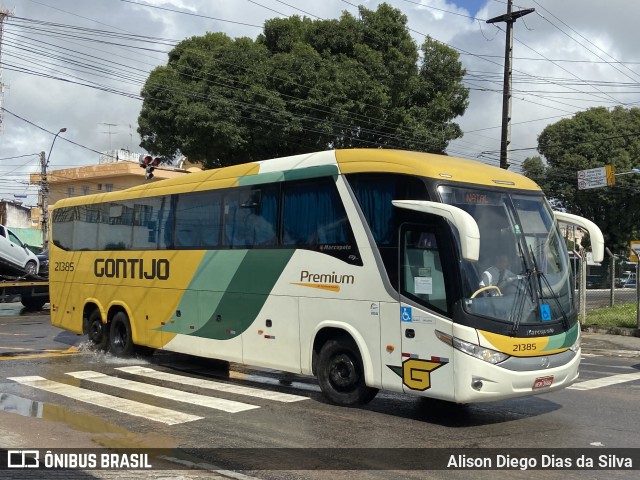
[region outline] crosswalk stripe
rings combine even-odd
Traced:
[[[587,390],[599,388],[612,385],[636,380],[640,380],[640,373],[630,373],[628,374],[621,374],[600,378],[590,380],[582,382],[576,383],[568,387],[568,389],[579,390]]]
[[[78,371],[66,373],[76,378],[115,387],[168,399],[233,413],[259,408],[258,406],[235,401],[206,396],[178,390],[133,381],[116,377],[112,377],[95,371]]]
[[[169,425],[178,424],[202,419],[203,417],[188,414],[164,408],[153,406],[130,400],[49,380],[38,376],[25,376],[21,377],[9,377],[9,379],[18,383],[94,405],[113,410],[126,414],[144,418]]]
[[[115,369],[128,373],[145,377],[213,390],[249,396],[281,402],[295,402],[309,399],[307,397],[290,394],[235,385],[215,381],[184,376],[158,371],[142,366],[128,366],[126,367],[118,367]]]

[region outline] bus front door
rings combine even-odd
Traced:
[[[436,332],[452,335],[452,322],[447,317],[447,292],[445,280],[446,273],[441,260],[441,252],[437,245],[442,244],[437,228],[423,225],[407,225],[401,230],[400,271],[400,321],[402,348],[402,376],[404,392],[450,400],[453,396],[453,362],[451,346],[439,339]]]

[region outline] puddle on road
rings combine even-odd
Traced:
[[[27,399],[10,394],[4,393],[0,393],[0,411],[17,414],[28,417],[42,418],[43,403]]]
[[[65,424],[74,430],[91,434],[95,434],[91,439],[97,444],[107,448],[174,448],[176,442],[172,439],[154,432],[147,434],[140,434],[132,432],[123,427],[107,422],[99,417],[70,410],[59,405],[36,401],[6,393],[0,393],[0,412],[6,412]]]

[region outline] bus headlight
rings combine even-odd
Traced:
[[[508,354],[467,342],[456,337],[451,336],[437,330],[435,332],[437,337],[442,341],[452,346],[456,349],[462,352],[492,364],[497,364],[509,358]]]
[[[578,353],[579,349],[580,351],[581,343],[581,338],[579,335],[575,342],[569,349],[575,353]]]

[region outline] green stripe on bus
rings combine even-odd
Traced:
[[[289,170],[284,172],[285,178],[286,181],[299,180],[303,179],[338,175],[339,171],[337,165],[323,165],[319,166],[311,167],[301,169]]]
[[[280,182],[284,181],[284,176],[283,172],[270,172],[266,173],[243,176],[238,178],[238,184],[241,186],[259,185],[262,184]]]
[[[574,344],[578,337],[579,330],[578,324],[577,324],[565,333],[549,337],[549,341],[547,345],[544,350],[551,350],[570,347]]]
[[[233,338],[243,333],[255,320],[295,250],[290,249],[284,250],[248,250],[208,252],[189,288],[184,294],[179,307],[181,319],[168,324],[161,329],[173,333],[179,333],[220,340]],[[203,325],[194,331],[190,327],[202,317],[208,318]]]
[[[249,250],[217,306],[204,326],[192,335],[216,339],[228,339],[240,335],[254,322],[276,283],[292,256],[295,250]]]
[[[312,167],[290,170],[282,172],[269,172],[252,175],[243,176],[238,178],[238,183],[240,186],[255,185],[270,183],[305,179],[338,175],[339,171],[337,165],[322,165]]]
[[[176,312],[167,324],[159,329],[170,333],[193,334],[194,330],[190,327],[198,324],[205,314],[208,319],[210,310],[217,308],[225,292],[236,274],[249,250],[215,250],[206,252],[189,285],[183,294],[177,309],[179,316]]]

